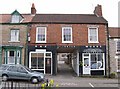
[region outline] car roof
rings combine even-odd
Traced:
[[[23,66],[20,64],[1,64],[0,66]]]

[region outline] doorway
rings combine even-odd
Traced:
[[[79,70],[78,72],[79,68],[79,57],[77,56],[80,56],[76,54],[78,53],[58,53],[57,58],[57,62],[58,60],[57,65],[57,73],[58,75],[62,75],[66,76],[64,75],[69,76],[79,76]]]

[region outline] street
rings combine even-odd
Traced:
[[[58,74],[55,76],[48,74],[45,75],[45,78],[49,80],[47,81],[54,80],[54,86],[52,87],[57,87],[55,86],[60,87],[85,87],[94,88],[98,87],[96,88],[101,87],[109,87],[109,88],[111,87],[113,89],[112,87],[116,88],[117,89],[117,88],[120,83],[118,83],[118,79],[114,79],[99,77],[94,78],[86,77],[80,77],[76,76],[76,75],[71,68],[71,67],[68,66],[68,65],[64,65],[62,64],[58,66]],[[19,81],[21,82],[15,83],[14,82],[13,87],[39,87],[42,85],[40,84],[31,84],[30,82],[26,81],[22,82],[24,81]],[[6,86],[8,86],[8,84],[2,83],[3,87]],[[11,85],[10,83],[12,82],[8,81],[9,84]]]

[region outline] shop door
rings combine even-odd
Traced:
[[[52,74],[52,56],[51,52],[46,52],[45,61],[45,73],[50,74]]]
[[[90,60],[89,55],[87,56],[83,55],[83,74],[90,74]]]

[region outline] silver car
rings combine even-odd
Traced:
[[[2,80],[5,81],[8,79],[19,79],[28,80],[32,82],[33,83],[37,83],[43,80],[44,80],[44,74],[42,73],[33,71],[27,67],[22,65],[18,65],[18,64],[16,65],[12,64],[14,65],[8,64],[3,64],[1,65],[0,66],[0,77],[2,77]]]

